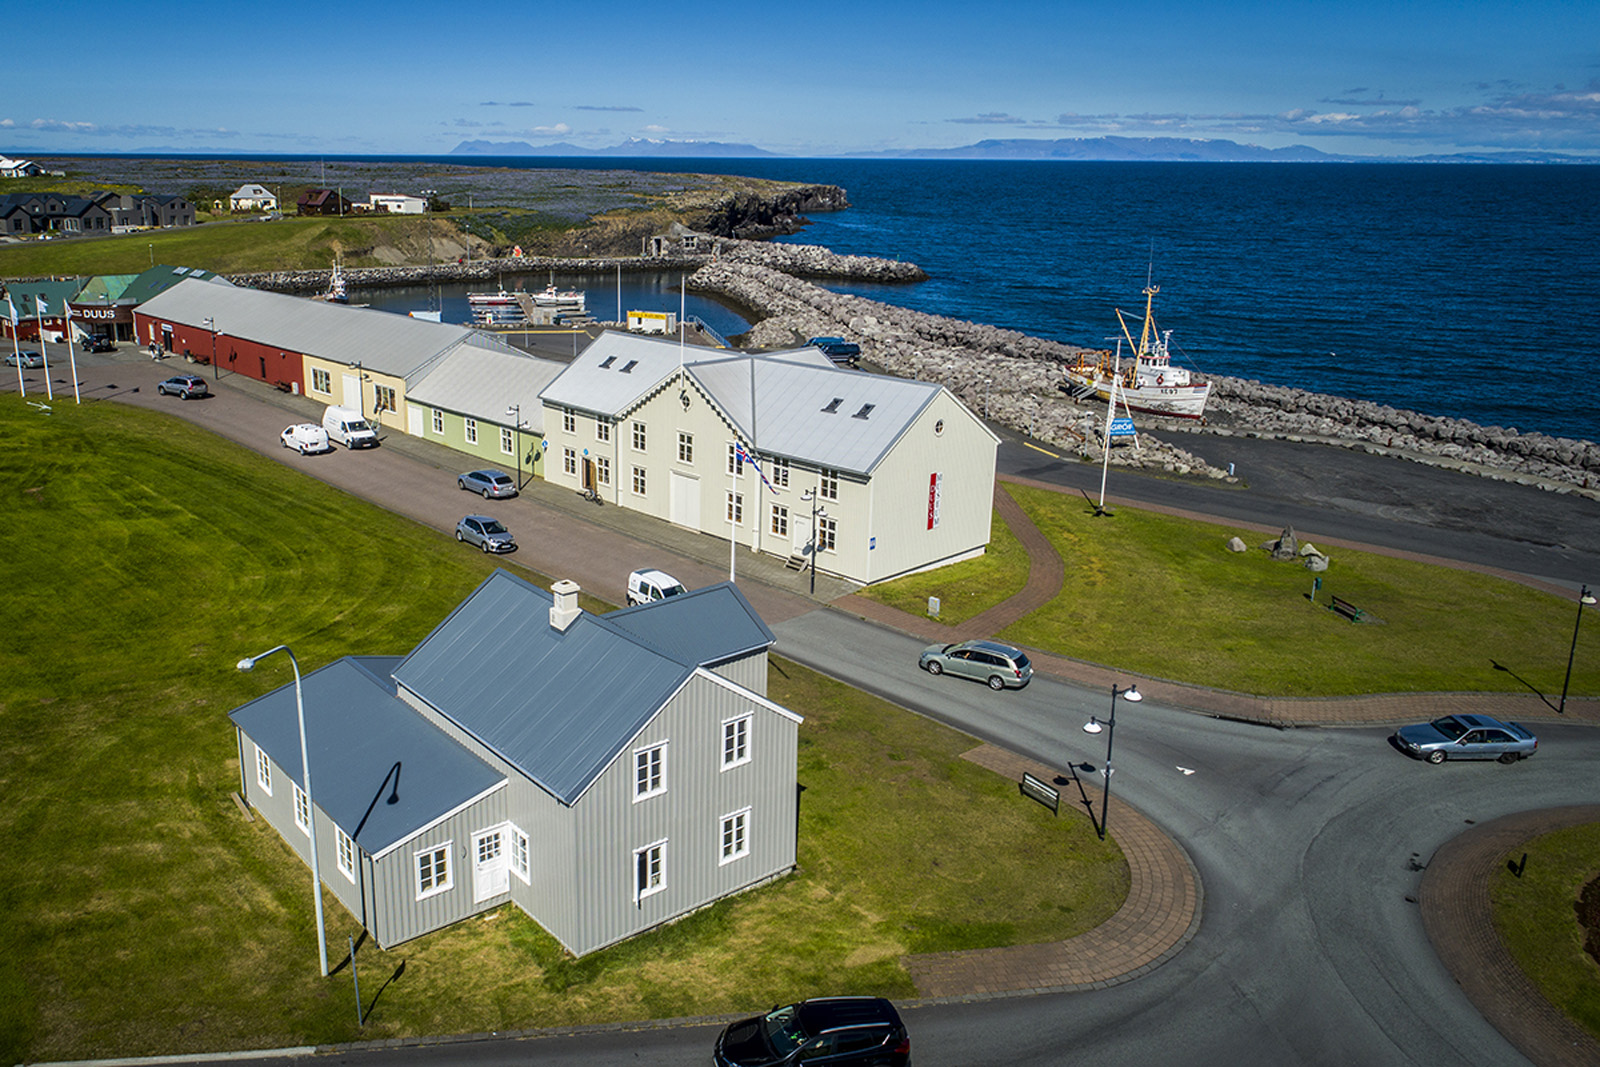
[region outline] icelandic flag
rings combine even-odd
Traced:
[[[779,492],[767,479],[756,461],[740,442],[736,441],[736,460],[753,468],[764,483],[771,492],[775,493]]]

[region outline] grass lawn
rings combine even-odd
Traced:
[[[228,710],[291,678],[280,656],[243,675],[234,661],[286,641],[309,672],[342,654],[406,652],[497,562],[171,417],[100,402],[44,414],[0,396],[0,512],[12,535],[0,560],[7,596],[0,603],[0,796],[0,840],[7,842],[10,873],[0,890],[0,1062],[208,1051],[737,1011],[820,992],[912,994],[901,954],[1059,939],[1090,929],[1116,911],[1127,890],[1127,864],[1077,815],[1058,818],[1018,797],[1014,785],[957,758],[973,740],[780,660],[773,661],[770,695],[802,714],[800,870],[788,878],[579,961],[512,906],[382,953],[369,943],[358,955],[363,998],[375,1010],[359,1031],[348,973],[319,979],[307,869],[265,822],[246,823],[230,799],[240,775]],[[337,964],[357,925],[329,895],[330,960]]]
[[[1550,1002],[1596,1037],[1600,1039],[1600,965],[1584,951],[1585,931],[1576,918],[1575,907],[1585,885],[1600,877],[1600,824],[1590,824],[1557,831],[1540,837],[1502,857],[1491,891],[1495,927],[1518,964]],[[1507,864],[1520,863],[1524,851],[1528,858],[1521,878],[1512,875]]]
[[[1026,585],[1028,574],[1027,552],[996,511],[993,515],[991,542],[983,556],[918,574],[899,580],[866,587],[860,594],[914,615],[926,616],[929,596],[941,599],[939,621],[951,625],[966,621],[1021,591]]]
[[[1158,677],[1262,695],[1307,696],[1419,691],[1527,691],[1515,676],[1491,668],[1494,659],[1546,693],[1559,693],[1572,637],[1575,603],[1491,576],[1350,550],[1331,550],[1318,601],[1324,606],[1332,593],[1361,607],[1382,624],[1354,624],[1307,599],[1314,576],[1299,565],[1274,562],[1253,547],[1271,538],[1264,534],[1119,507],[1114,518],[1095,518],[1080,498],[1010,484],[1005,486],[1062,554],[1066,575],[1057,598],[998,635],[1017,643]],[[1600,694],[1600,625],[1581,631],[1570,687],[1573,694]],[[912,611],[941,576],[929,573],[892,582],[874,592],[879,599],[902,598]],[[940,587],[948,602],[959,602],[964,590],[978,583],[1010,584],[1004,574]],[[1224,546],[1236,533],[1253,551],[1236,555]],[[1026,560],[1011,563],[1011,580],[1026,572]]]

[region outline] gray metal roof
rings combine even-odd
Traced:
[[[500,425],[511,425],[513,419],[506,414],[509,405],[520,404],[522,419],[533,433],[543,433],[543,407],[538,395],[566,368],[564,364],[513,351],[509,352],[468,342],[452,350],[408,389],[408,398],[414,401]]]
[[[606,614],[606,621],[676,660],[709,667],[773,645],[776,638],[733,582],[724,582],[660,601],[649,602]]]
[[[467,327],[426,321],[388,312],[203,281],[185,280],[143,303],[139,312],[202,329],[208,317],[223,334],[348,365],[360,362],[364,368],[406,379],[408,385],[454,348],[464,345],[513,353],[517,350],[500,340]]]
[[[688,374],[723,411],[758,452],[861,475],[870,474],[917,417],[939,394],[942,387],[936,384],[821,366],[809,361],[796,362],[777,355],[755,356],[728,353],[687,366]]]
[[[655,339],[622,331],[608,330],[592,341],[540,395],[545,402],[610,416],[620,415],[633,407],[679,367],[680,359],[692,359],[706,350],[692,346],[680,346],[679,341]]]
[[[500,774],[397,697],[394,683],[386,676],[398,661],[393,657],[344,658],[307,675],[302,679],[308,755],[311,761],[313,802],[368,853],[377,854],[506,780]],[[230,719],[298,785],[302,777],[294,685],[293,681],[230,712]],[[252,771],[246,754],[246,774]]]
[[[496,571],[392,672],[397,680],[564,803],[571,805],[699,667],[696,663],[680,661],[641,642],[603,617],[583,612],[563,633],[548,625],[552,594],[504,571]]]

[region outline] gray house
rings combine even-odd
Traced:
[[[795,866],[797,802],[797,716],[766,699],[766,656],[774,637],[731,582],[598,617],[577,608],[577,585],[558,581],[552,594],[498,570],[404,658],[347,657],[304,677],[303,689],[314,804],[303,793],[293,684],[234,709],[243,796],[304,857],[314,823],[325,885],[385,948],[511,901],[579,956],[784,874]]]

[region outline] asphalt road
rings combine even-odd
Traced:
[[[1538,756],[1515,765],[1415,763],[1389,747],[1386,729],[1270,729],[1204,718],[1146,702],[1119,707],[1115,789],[1185,846],[1201,875],[1205,900],[1199,934],[1177,957],[1145,978],[1093,992],[905,1006],[919,1067],[995,1064],[1503,1064],[1524,1062],[1459,992],[1428,944],[1413,897],[1432,852],[1472,823],[1545,806],[1592,802],[1600,733],[1583,727],[1543,726]],[[1600,505],[1468,477],[1458,486],[1443,472],[1339,452],[1320,465],[1306,447],[1254,441],[1239,453],[1249,490],[1222,490],[1114,474],[1112,494],[1272,525],[1290,522],[1311,537],[1359,540],[1476,560],[1568,581],[1592,579]],[[995,694],[980,685],[917,672],[915,640],[824,609],[776,623],[781,653],[1047,764],[1099,766],[1102,740],[1080,732],[1083,721],[1106,711],[1107,696],[1038,676],[1027,690]],[[447,1042],[406,1049],[344,1050],[330,1057],[342,1063],[504,1064],[705,1064],[717,1025],[703,1024],[600,1029],[579,1034]],[[365,456],[297,457],[275,447],[275,429],[290,420],[270,404],[228,390],[211,402],[159,402],[294,465],[322,463],[318,475],[442,529],[462,510],[452,482],[429,474],[394,486],[373,461],[404,469],[409,460],[387,448]],[[1002,451],[1002,469],[1069,486],[1089,468],[1049,461],[1009,441]],[[619,541],[580,550],[612,571]],[[146,388],[126,398],[149,405],[150,368],[140,369]]]

